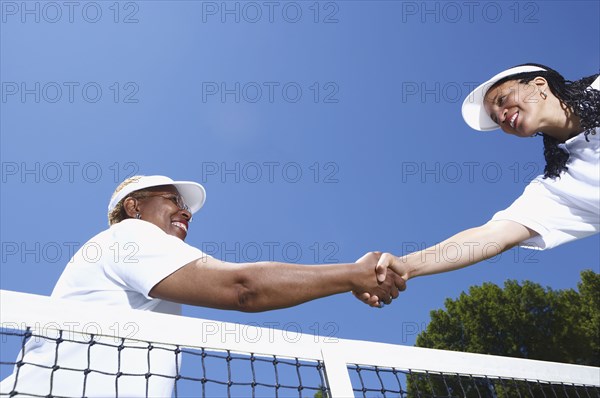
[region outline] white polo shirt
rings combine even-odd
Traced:
[[[538,176],[526,187],[522,195],[508,208],[495,214],[491,220],[509,220],[517,222],[540,234],[531,239],[523,242],[519,246],[540,250],[549,249],[570,241],[599,233],[600,227],[600,127],[591,130],[586,139],[585,133],[580,133],[560,146],[570,155],[566,165],[568,169],[555,179]],[[600,91],[600,77],[591,86]]]
[[[104,304],[113,307],[115,311],[124,308],[179,314],[182,308],[179,304],[151,298],[148,294],[156,284],[183,266],[207,255],[178,238],[167,234],[154,224],[141,220],[127,219],[98,234],[79,249],[66,267],[52,293],[52,297]],[[121,343],[113,337],[101,340],[101,344],[95,344],[88,349],[89,344],[63,342],[57,345],[55,341],[47,339],[31,338],[24,347],[24,362],[28,363],[20,368],[15,390],[21,393],[45,396],[51,392],[55,396],[82,396],[84,383],[84,369],[92,369],[85,381],[85,395],[89,397],[107,397],[116,395],[130,397],[171,397],[174,379],[151,375],[147,382],[144,375],[148,373],[164,375],[172,377],[177,374],[176,354],[170,350],[155,349],[148,351],[145,343],[127,344],[120,354],[116,347]],[[13,374],[0,383],[0,393],[5,394],[12,392],[15,380]],[[37,364],[52,367],[56,360],[61,369],[54,371],[29,364]],[[117,379],[116,372],[126,374]],[[133,373],[141,376],[126,376]],[[64,368],[80,369],[72,371]]]

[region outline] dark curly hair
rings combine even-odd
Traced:
[[[538,76],[545,78],[552,93],[580,119],[580,133],[584,131],[586,142],[593,128],[600,127],[600,91],[588,88],[599,75],[597,74],[574,81],[567,80],[556,71],[544,65],[532,63],[528,63],[519,66],[531,65],[545,69],[545,71],[526,72],[508,76],[495,83],[492,87],[495,87],[507,81],[516,80],[525,84],[531,81]],[[546,162],[544,173],[544,178],[554,178],[559,177],[560,173],[568,169],[566,164],[570,155],[559,147],[560,140],[542,133],[537,133],[543,135],[544,149],[544,155]]]

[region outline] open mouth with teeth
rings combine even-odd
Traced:
[[[172,225],[183,230],[186,234],[188,230],[188,227],[186,223],[175,221],[171,222]]]
[[[517,113],[513,114],[509,121],[510,126],[514,129],[515,127],[516,121],[518,117],[519,113],[520,112],[515,112]]]

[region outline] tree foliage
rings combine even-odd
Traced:
[[[578,289],[554,290],[529,281],[520,284],[513,280],[506,281],[503,288],[491,283],[471,287],[468,293],[462,293],[458,299],[446,299],[444,309],[431,311],[431,320],[426,330],[419,334],[416,345],[422,347],[551,361],[596,366],[600,366],[600,275],[588,269],[582,272]],[[417,380],[409,383],[409,391],[432,389]],[[470,396],[468,391],[459,396]],[[512,396],[509,390],[505,396]]]

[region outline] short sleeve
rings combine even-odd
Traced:
[[[126,286],[142,294],[147,298],[152,299],[148,294],[153,287],[162,280],[185,265],[197,259],[207,256],[201,250],[189,245],[179,238],[169,235],[153,224],[142,220],[127,219],[115,225],[110,228],[112,245],[110,253],[114,259],[104,262],[105,272],[118,279]]]
[[[599,231],[598,215],[593,211],[573,205],[564,198],[551,192],[539,179],[534,179],[526,188],[521,196],[511,204],[508,208],[497,213],[492,217],[492,221],[503,220],[512,220],[525,226],[539,234],[531,239],[520,243],[521,247],[540,250],[549,249],[568,242],[595,234]]]

